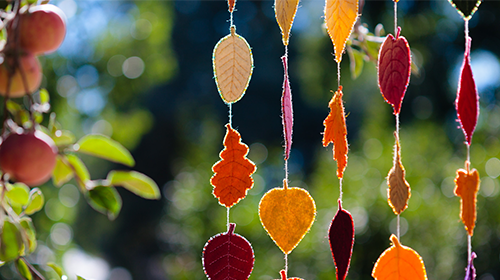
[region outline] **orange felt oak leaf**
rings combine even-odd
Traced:
[[[476,209],[477,193],[479,189],[480,182],[479,175],[476,169],[469,170],[469,165],[467,162],[466,170],[462,169],[457,169],[457,176],[455,180],[456,187],[454,191],[455,195],[461,197],[461,204],[460,217],[469,235],[472,236],[475,225],[476,219]]]
[[[301,188],[294,187],[288,188],[285,179],[283,188],[275,188],[267,192],[262,198],[259,204],[259,214],[260,220],[264,228],[276,244],[285,254],[289,254],[298,244],[309,230],[314,222],[316,211],[316,207],[314,201],[308,192]]]
[[[393,166],[389,172],[387,179],[388,188],[387,192],[388,196],[388,202],[392,209],[395,214],[398,215],[406,209],[408,205],[408,201],[411,195],[410,191],[410,187],[408,183],[405,178],[405,170],[403,166],[401,161],[400,146],[398,137],[395,132],[396,139],[395,152]]]
[[[340,63],[347,39],[348,39],[351,33],[358,16],[358,0],[326,0],[325,11],[324,9],[327,31],[334,45],[335,55],[335,59],[337,63]]]
[[[392,243],[392,246],[382,253],[378,259],[372,271],[372,277],[376,280],[423,280],[427,279],[425,267],[421,257],[416,251],[406,246],[401,245],[399,241],[395,235],[391,235],[390,239]]]
[[[337,177],[342,179],[347,163],[348,144],[347,141],[347,133],[344,109],[342,98],[342,86],[339,86],[339,88],[335,93],[329,103],[330,110],[329,114],[323,123],[325,128],[324,130],[322,143],[325,148],[329,143],[333,143],[333,157],[337,162]]]
[[[281,279],[274,279],[277,280],[304,280],[301,278],[287,278],[287,274],[285,270],[282,270],[280,271]]]
[[[248,146],[241,142],[241,137],[239,133],[232,128],[230,124],[226,125],[227,131],[224,140],[224,149],[220,154],[221,160],[216,163],[212,168],[214,174],[210,181],[214,187],[213,192],[214,196],[218,198],[220,204],[229,208],[246,196],[247,192],[253,185],[253,178],[250,176],[255,172],[256,168],[255,164],[245,157],[247,156],[249,150]]]

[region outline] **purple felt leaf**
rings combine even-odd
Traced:
[[[285,54],[282,58],[284,69],[284,77],[282,99],[282,120],[284,132],[285,140],[285,159],[286,161],[289,157],[292,141],[293,117],[292,98],[291,94],[291,90],[289,81],[287,63],[287,57]]]
[[[473,76],[470,61],[470,37],[467,41],[461,73],[457,93],[457,97],[455,102],[458,118],[465,136],[467,144],[470,145],[473,133],[477,123],[479,112],[479,98],[478,93]]]
[[[207,242],[203,250],[203,256],[202,260],[205,273],[210,280],[244,280],[248,279],[253,269],[254,263],[254,255],[253,250],[249,242],[243,237],[234,233],[235,224],[231,222],[227,233],[221,233],[214,236]]]
[[[407,41],[404,36],[399,36],[399,29],[395,39],[392,34],[389,34],[384,41],[379,51],[378,64],[378,83],[382,94],[385,100],[394,107],[394,115],[399,114],[401,106],[401,104],[409,82],[411,71],[411,61],[410,48]]]
[[[477,256],[476,253],[472,252],[471,258],[468,265],[466,269],[466,273],[465,278],[464,280],[475,280],[476,276],[476,270],[474,266],[473,265],[473,260],[478,257]]]
[[[347,275],[350,263],[354,241],[354,223],[352,217],[348,211],[342,209],[340,199],[339,202],[339,208],[330,226],[329,233],[329,237],[330,245],[336,269],[336,276],[338,280],[344,280]]]

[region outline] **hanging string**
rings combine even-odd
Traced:
[[[463,20],[465,21],[465,37],[466,51],[468,48],[467,49],[469,34],[469,20],[467,19]]]
[[[233,18],[233,13],[231,10],[230,15],[230,28],[234,25]]]
[[[472,256],[472,247],[471,240],[472,236],[471,235],[467,235],[468,237],[468,263],[470,263]]]
[[[227,221],[226,226],[227,224],[227,228],[229,231],[230,221],[230,209],[229,207],[225,207],[227,208]]]
[[[400,216],[398,213],[397,218],[397,237],[399,241],[400,239]]]
[[[285,45],[285,57],[288,58],[288,45]]]
[[[337,73],[338,87],[340,87],[340,80],[341,76],[340,69],[340,63],[341,62],[337,63]]]
[[[342,190],[343,182],[343,178],[340,178],[339,181],[339,199],[341,202],[342,204],[343,192],[343,188]]]
[[[286,274],[288,274],[288,254],[285,254],[284,258],[285,262],[285,267],[284,271],[285,269]]]
[[[397,4],[398,0],[394,0],[394,35],[396,36],[398,32],[397,31]]]
[[[229,123],[232,128],[232,103],[228,103],[229,111]]]
[[[399,142],[399,137],[400,123],[399,114],[400,113],[396,114],[396,131],[397,139]]]

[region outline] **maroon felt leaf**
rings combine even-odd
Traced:
[[[465,136],[467,144],[470,145],[471,143],[472,136],[476,126],[479,113],[479,98],[470,63],[470,37],[467,41],[466,48],[464,55],[463,65],[461,70],[461,74],[458,87],[456,102],[455,102],[458,118]]]
[[[352,217],[348,211],[342,209],[341,202],[339,199],[339,208],[330,226],[329,233],[329,237],[330,245],[336,269],[336,276],[338,280],[344,280],[347,275],[350,263],[354,241],[354,223]]]
[[[476,270],[474,266],[473,265],[473,260],[478,257],[477,256],[476,253],[472,252],[471,258],[467,267],[466,270],[465,280],[475,280],[476,276]]]
[[[292,141],[293,117],[292,98],[291,94],[291,90],[289,81],[287,63],[287,57],[285,54],[282,58],[284,69],[284,77],[282,99],[282,120],[284,132],[285,140],[285,159],[286,161],[289,157]]]
[[[399,114],[402,101],[409,82],[411,70],[411,61],[410,48],[407,41],[404,36],[399,36],[400,28],[398,28],[398,32],[395,39],[391,33],[387,36],[382,45],[379,52],[378,63],[378,83],[382,94],[386,102],[392,105],[394,110],[394,115]]]
[[[210,280],[244,280],[248,279],[253,269],[254,263],[254,255],[253,250],[249,242],[243,237],[234,233],[235,224],[231,222],[227,233],[221,233],[214,236],[207,242],[203,250],[203,256],[202,260],[205,273]]]

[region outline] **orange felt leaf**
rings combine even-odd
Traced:
[[[299,0],[275,0],[275,16],[282,33],[282,40],[284,45],[288,45],[289,41],[290,32],[297,9],[298,8]]]
[[[214,196],[218,198],[220,204],[229,208],[245,197],[249,189],[253,187],[253,178],[250,176],[255,172],[256,168],[255,164],[245,157],[247,156],[249,150],[248,146],[241,142],[241,137],[239,133],[232,128],[230,124],[226,125],[227,131],[224,140],[224,149],[220,154],[221,160],[216,163],[212,168],[214,174],[210,181],[214,187],[213,192]]]
[[[304,280],[301,278],[294,278],[296,277],[291,278],[287,278],[287,274],[285,270],[281,270],[280,273],[281,279],[273,279],[276,280]]]
[[[358,16],[358,0],[326,0],[325,12],[325,16],[327,31],[334,45],[335,55],[335,59],[337,63],[340,63],[345,46],[345,44],[351,33]]]
[[[329,104],[330,110],[329,114],[323,123],[325,128],[323,135],[323,146],[326,147],[329,143],[333,143],[333,157],[337,162],[337,177],[342,179],[347,163],[348,144],[347,141],[347,133],[344,109],[342,98],[342,86],[338,86],[340,88],[336,91]]]
[[[472,236],[475,225],[476,219],[476,211],[477,193],[479,189],[480,182],[479,175],[476,169],[470,170],[467,165],[467,170],[461,169],[456,170],[457,176],[455,180],[456,187],[454,191],[455,195],[461,197],[461,204],[460,217],[469,235]]]
[[[372,276],[377,280],[418,280],[427,279],[425,267],[422,259],[418,253],[409,247],[401,245],[399,241],[395,235],[391,235],[390,239],[392,243],[392,246],[383,252],[378,259],[372,271]]]
[[[276,244],[285,254],[289,254],[298,244],[309,230],[314,222],[316,211],[316,207],[314,201],[310,195],[306,190],[296,187],[288,188],[285,180],[283,188],[275,188],[267,192],[262,198],[259,204],[259,214],[260,220],[264,228]]]
[[[388,202],[392,209],[395,214],[398,215],[406,209],[408,205],[408,201],[411,195],[410,188],[408,183],[405,178],[405,170],[403,166],[401,160],[399,139],[398,139],[396,134],[395,152],[393,166],[389,172],[387,179],[388,188],[387,192],[388,196]]]

